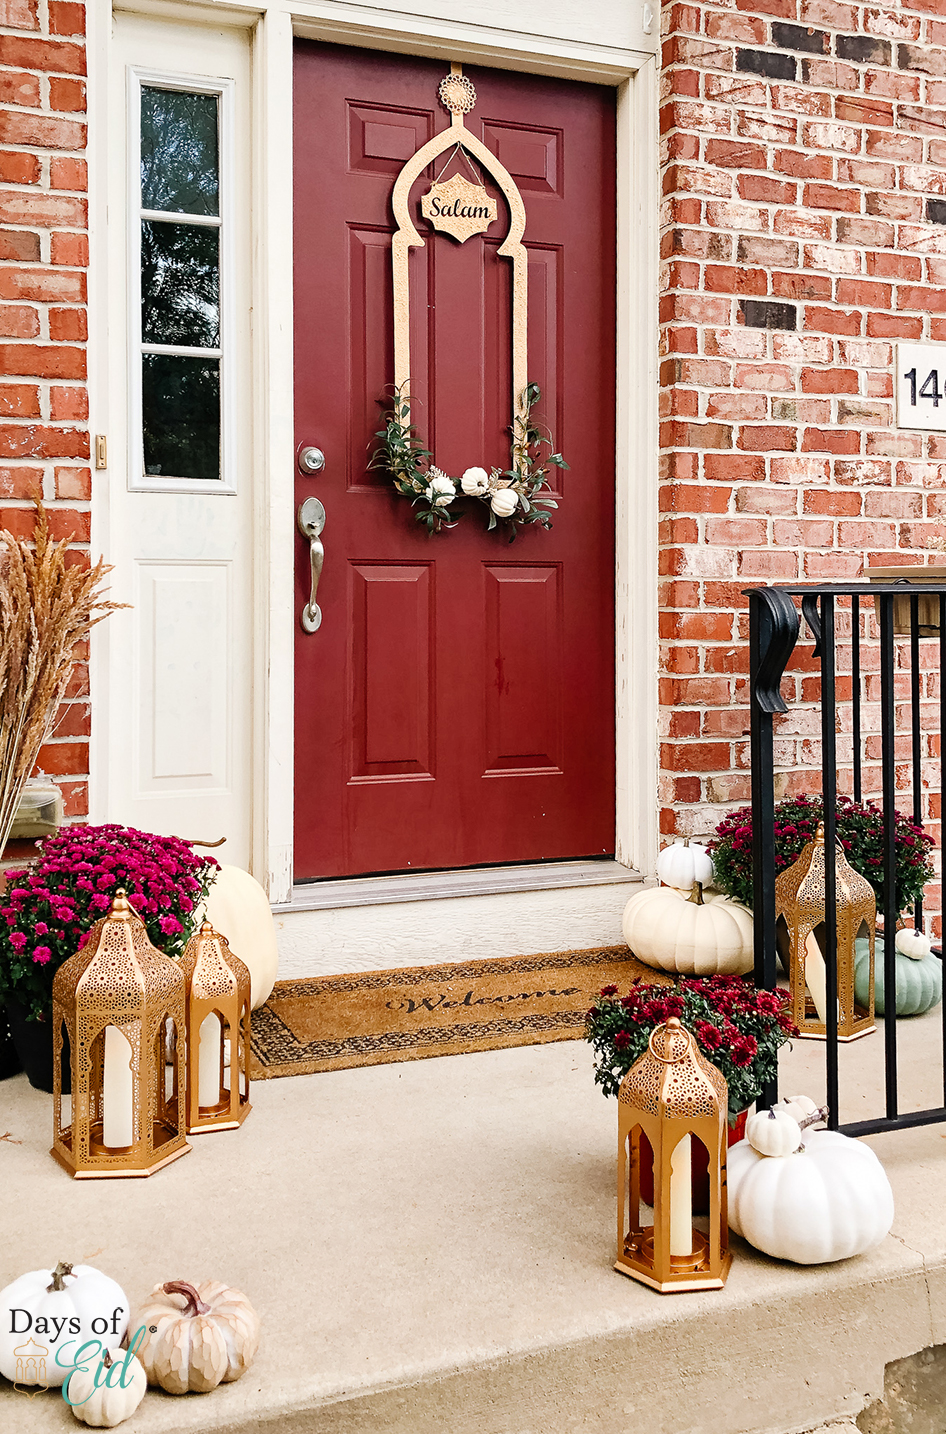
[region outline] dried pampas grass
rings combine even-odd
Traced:
[[[46,510],[37,496],[33,544],[0,529],[0,853],[5,847],[25,782],[32,772],[41,748],[51,734],[80,646],[87,638],[92,627],[120,605],[102,600],[102,580],[111,569],[100,560],[94,567],[66,560],[67,539],[57,544],[50,540]]]

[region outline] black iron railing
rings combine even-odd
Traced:
[[[754,588],[749,590],[750,644],[751,770],[756,984],[771,990],[777,985],[775,809],[775,722],[790,710],[780,688],[804,621],[813,637],[817,695],[820,705],[821,783],[824,799],[826,901],[824,932],[826,976],[826,1092],[831,1127],[856,1135],[946,1121],[946,1000],[942,1001],[943,1105],[922,1111],[899,1111],[894,916],[898,912],[895,807],[912,796],[912,820],[924,826],[924,745],[939,793],[941,750],[946,730],[946,690],[938,678],[946,668],[946,583],[923,583],[921,588],[896,581]],[[885,1116],[845,1124],[840,1120],[835,879],[836,803],[840,777],[853,800],[879,799],[883,814],[883,899],[886,933],[883,961],[887,1016],[884,1022]],[[878,700],[880,721],[879,763],[875,756],[877,732],[863,727],[866,685]],[[774,1085],[764,1092],[761,1104],[778,1098]],[[922,900],[914,906],[915,925],[922,926]],[[845,669],[839,684],[838,651],[843,655]],[[920,617],[921,593],[924,605],[922,632]],[[873,619],[875,598],[880,624]]]

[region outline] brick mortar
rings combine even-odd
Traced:
[[[946,201],[946,0],[893,9],[812,0],[735,0],[735,6],[666,3],[662,13],[661,142],[661,682],[661,829],[665,834],[707,832],[724,811],[748,799],[745,588],[756,583],[856,576],[865,560],[892,563],[942,561],[946,545],[946,437],[896,431],[891,369],[896,338],[946,342],[946,223],[933,222],[926,199]],[[808,644],[802,642],[784,689],[793,709],[775,733],[781,789],[818,789],[819,733]],[[793,306],[796,329],[753,327],[764,311],[751,304]],[[930,830],[939,835],[938,762],[922,795]],[[938,699],[935,679],[924,673],[926,702]],[[869,786],[879,770],[871,759]]]
[[[924,201],[946,199],[946,0],[896,9],[810,0],[736,0],[736,6],[667,4],[663,10],[664,56],[661,141],[661,678],[673,685],[661,705],[661,828],[666,833],[700,831],[747,792],[744,587],[756,581],[854,575],[867,555],[892,562],[941,558],[946,546],[946,437],[899,434],[894,428],[889,366],[895,335],[946,341],[946,223],[929,223]],[[5,233],[36,254],[0,260],[0,277],[12,268],[54,275],[84,273],[85,190],[52,186],[54,165],[85,158],[85,112],[52,108],[53,81],[86,82],[76,67],[82,37],[50,33],[56,0],[0,0],[0,17],[18,10],[18,23],[0,23],[0,74],[36,77],[39,104],[0,104],[0,151],[40,159],[34,183],[0,180],[0,203],[46,196],[61,206],[40,224],[28,209],[3,215]],[[45,495],[64,521],[89,522],[88,459],[40,453],[0,460],[1,520],[16,528],[27,516],[26,482],[38,475]],[[800,656],[785,687],[800,704],[777,735],[781,779],[787,791],[812,784],[817,740],[808,661]],[[9,364],[38,350],[85,352],[85,340],[50,338],[52,310],[86,312],[85,300],[3,300],[0,318],[37,331],[0,337]],[[35,389],[39,414],[0,416],[0,434],[33,425],[88,433],[86,419],[50,418],[63,389],[85,391],[85,377],[4,373],[1,388]],[[743,302],[794,304],[796,332],[746,327]],[[65,773],[74,815],[83,811],[86,771]],[[27,143],[14,131],[37,120],[57,127],[36,132],[71,143]],[[32,68],[18,58],[25,39],[47,47],[26,49],[52,68]],[[83,739],[62,735],[46,750],[81,751]],[[86,709],[83,669],[70,704]],[[932,787],[925,797],[931,817],[939,817]],[[858,46],[875,59],[851,60]],[[794,80],[758,72],[778,68]]]

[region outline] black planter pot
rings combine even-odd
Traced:
[[[0,1080],[5,1079],[18,1073],[23,1069],[14,1044],[10,1030],[9,1019],[5,1007],[0,1006]]]
[[[51,1020],[39,1021],[28,1020],[26,1009],[14,999],[7,997],[7,1013],[12,1039],[21,1065],[33,1087],[49,1093],[53,1092],[53,1030]],[[71,1093],[71,1073],[68,1049],[64,1042],[62,1054],[62,1094]]]

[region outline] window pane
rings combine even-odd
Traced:
[[[142,208],[205,215],[217,215],[219,211],[218,176],[218,101],[216,95],[204,95],[144,86],[141,92],[141,174]]]
[[[146,475],[195,479],[218,479],[220,475],[220,405],[219,360],[148,354],[142,356],[144,467]]]
[[[142,333],[143,342],[194,347],[219,348],[219,230],[199,225],[143,221],[142,227],[141,269]]]

